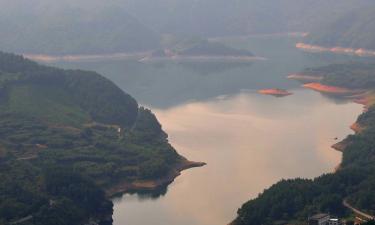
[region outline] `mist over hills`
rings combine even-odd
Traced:
[[[235,0],[231,1],[217,0],[185,1],[157,0],[150,2],[143,0],[124,0],[127,10],[134,15],[145,24],[162,33],[194,34],[208,37],[217,36],[237,35],[267,33],[274,33],[294,31],[310,31],[315,27],[320,25],[324,22],[330,21],[352,10],[375,4],[371,1],[367,0],[345,0],[341,1],[331,0],[265,0]]]
[[[368,38],[353,37],[355,33],[363,31],[372,31],[372,26],[365,22],[371,20],[371,12],[362,14],[362,8],[375,8],[375,2],[368,0],[266,0],[235,0],[231,1],[219,0],[198,0],[194,1],[182,0],[116,0],[102,1],[96,0],[62,1],[32,0],[28,1],[24,0],[7,1],[3,0],[0,4],[0,46],[1,50],[23,53],[57,54],[88,54],[141,51],[159,48],[161,37],[165,34],[180,36],[212,37],[223,36],[282,33],[299,31],[313,33],[312,42],[317,43],[338,44],[368,47],[373,45],[373,41]],[[350,25],[348,29],[339,25],[349,20]],[[337,35],[347,37],[338,41]],[[331,37],[330,30],[335,32]],[[326,24],[325,29],[319,28]]]
[[[159,45],[159,38],[157,34],[142,24],[136,19],[120,8],[113,6],[106,6],[89,2],[84,6],[76,4],[68,4],[68,2],[58,3],[54,1],[22,1],[8,2],[4,1],[0,3],[0,30],[2,34],[0,37],[0,47],[2,50],[21,53],[56,54],[87,54],[142,51],[156,47]]]
[[[319,28],[315,30],[311,34],[308,40],[309,43],[317,45],[328,46],[326,47],[338,46],[356,48],[375,49],[375,37],[374,33],[375,29],[375,7],[366,8],[366,7],[351,11],[327,24],[323,25]]]
[[[149,110],[139,106],[136,100],[108,79],[94,72],[78,70],[65,70],[37,64],[20,56],[1,52],[6,51],[19,53],[61,55],[128,53],[148,51],[155,58],[198,58],[199,63],[188,61],[170,66],[166,63],[116,61],[96,63],[95,68],[108,72],[107,76],[113,78],[115,74],[123,87],[137,93],[162,112],[193,101],[207,103],[214,98],[220,100],[246,90],[246,95],[265,85],[283,85],[284,76],[291,71],[308,64],[295,46],[295,38],[284,47],[268,43],[258,47],[269,50],[264,52],[280,57],[253,63],[254,70],[242,69],[226,73],[220,71],[243,66],[241,62],[236,65],[213,61],[206,62],[201,58],[239,57],[251,58],[254,45],[226,45],[210,37],[298,32],[309,32],[306,42],[317,45],[375,49],[375,0],[97,0],[0,0],[0,168],[0,224],[59,225],[93,224],[106,225],[112,224],[113,205],[109,198],[114,193],[149,190],[167,184],[185,168],[205,165],[188,161],[173,148],[155,115]],[[232,225],[266,224],[288,222],[293,219],[305,220],[312,212],[330,212],[340,216],[348,214],[342,204],[347,200],[356,207],[375,213],[375,156],[375,106],[371,105],[356,123],[364,130],[340,142],[346,145],[341,166],[337,173],[327,174],[313,180],[298,179],[279,182],[255,199],[244,204],[238,212],[238,217]],[[367,95],[361,101],[375,101],[375,63],[363,64],[355,63],[312,68],[301,73],[322,75],[321,84],[365,90]],[[235,145],[244,145],[237,138],[246,135],[250,142],[252,136],[240,130],[245,124],[230,130],[229,122],[222,127],[230,132],[238,132]],[[229,111],[234,105],[226,104],[222,108],[242,121],[247,111]],[[207,141],[219,141],[222,136],[208,136]],[[219,155],[222,161],[227,158],[240,159],[229,155]],[[251,175],[253,171],[239,168],[236,161],[234,166]],[[281,114],[271,104],[273,115]],[[206,135],[194,131],[194,143],[197,135]],[[226,174],[222,168],[213,172]],[[268,141],[272,135],[264,130]],[[269,126],[283,132],[279,126]],[[271,161],[279,155],[270,155]],[[254,38],[245,41],[256,43]],[[285,49],[296,51],[288,54]],[[268,117],[261,117],[270,124]],[[164,195],[168,188],[162,187]],[[223,113],[219,120],[226,119]],[[311,58],[311,64],[318,63]],[[303,100],[311,105],[316,103]],[[256,110],[258,114],[266,110]],[[205,133],[211,131],[200,128]],[[173,213],[179,215],[174,207]],[[308,144],[303,138],[302,144]],[[216,116],[210,112],[209,117]]]

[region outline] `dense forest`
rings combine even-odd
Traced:
[[[327,212],[337,216],[346,216],[351,212],[343,206],[343,200],[348,201],[351,205],[371,214],[375,213],[375,107],[373,104],[371,107],[358,118],[358,123],[365,128],[363,131],[347,137],[343,142],[345,146],[343,153],[343,159],[339,170],[333,174],[326,174],[312,180],[302,179],[283,180],[266,190],[255,199],[249,201],[242,206],[238,211],[238,216],[234,223],[236,225],[245,225],[272,224],[283,223],[293,221],[305,221],[308,216],[321,212]],[[324,67],[307,69],[304,73],[311,75],[323,76],[322,82],[326,84],[353,88],[359,88],[371,92],[375,87],[373,83],[375,78],[375,64],[361,63],[350,63],[346,64],[331,65]]]
[[[96,73],[77,70],[64,70],[42,66],[16,55],[0,53],[0,207],[0,225],[23,219],[30,225],[71,225],[98,220],[103,224],[111,224],[112,205],[105,194],[105,190],[120,182],[159,178],[165,175],[182,159],[168,142],[167,138],[156,118],[150,110],[140,107],[134,99],[117,87],[110,81]]]

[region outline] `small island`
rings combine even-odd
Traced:
[[[177,43],[171,46],[161,49],[154,50],[145,57],[140,60],[142,62],[155,62],[166,61],[189,62],[248,62],[253,61],[260,58],[254,56],[250,51],[246,50],[233,48],[219,42],[205,40],[198,39],[200,40],[184,40]]]
[[[294,94],[292,93],[287,91],[287,90],[275,88],[276,89],[263,89],[258,91],[259,94],[268,95],[270,95],[276,97],[284,97]]]

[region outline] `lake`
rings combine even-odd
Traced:
[[[207,166],[186,171],[164,190],[159,193],[127,194],[114,199],[114,225],[226,225],[235,218],[237,209],[246,201],[255,197],[265,189],[281,179],[301,177],[310,178],[334,171],[341,159],[341,154],[329,146],[353,132],[348,128],[362,111],[362,106],[349,102],[324,96],[310,90],[302,89],[299,83],[286,79],[287,75],[301,70],[306,67],[350,60],[350,56],[316,55],[301,52],[293,47],[299,38],[281,37],[267,37],[265,38],[252,38],[222,39],[228,44],[238,48],[245,48],[266,59],[247,63],[170,63],[146,64],[134,61],[117,61],[58,63],[60,67],[89,69],[97,71],[110,79],[137,99],[140,104],[150,108],[157,116],[164,129],[169,135],[169,140],[179,153],[191,160],[207,162]],[[283,88],[294,93],[290,96],[279,98],[257,94],[257,90],[265,88]]]

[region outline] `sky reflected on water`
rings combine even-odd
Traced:
[[[192,160],[203,161],[208,163],[207,167],[194,169],[185,172],[169,187],[166,195],[156,200],[141,200],[135,195],[126,195],[121,199],[115,200],[115,212],[114,217],[116,225],[132,224],[137,225],[149,224],[162,225],[170,224],[189,225],[203,225],[226,224],[234,218],[237,209],[245,201],[258,195],[264,188],[268,187],[282,178],[304,177],[311,178],[334,170],[341,160],[341,154],[329,147],[336,142],[335,138],[341,139],[351,132],[349,126],[361,111],[362,106],[352,103],[346,103],[338,104],[312,91],[299,89],[294,91],[294,95],[283,98],[277,98],[259,95],[253,92],[243,92],[237,95],[215,98],[200,102],[192,102],[166,109],[153,109],[169,136],[170,141],[181,154]]]

